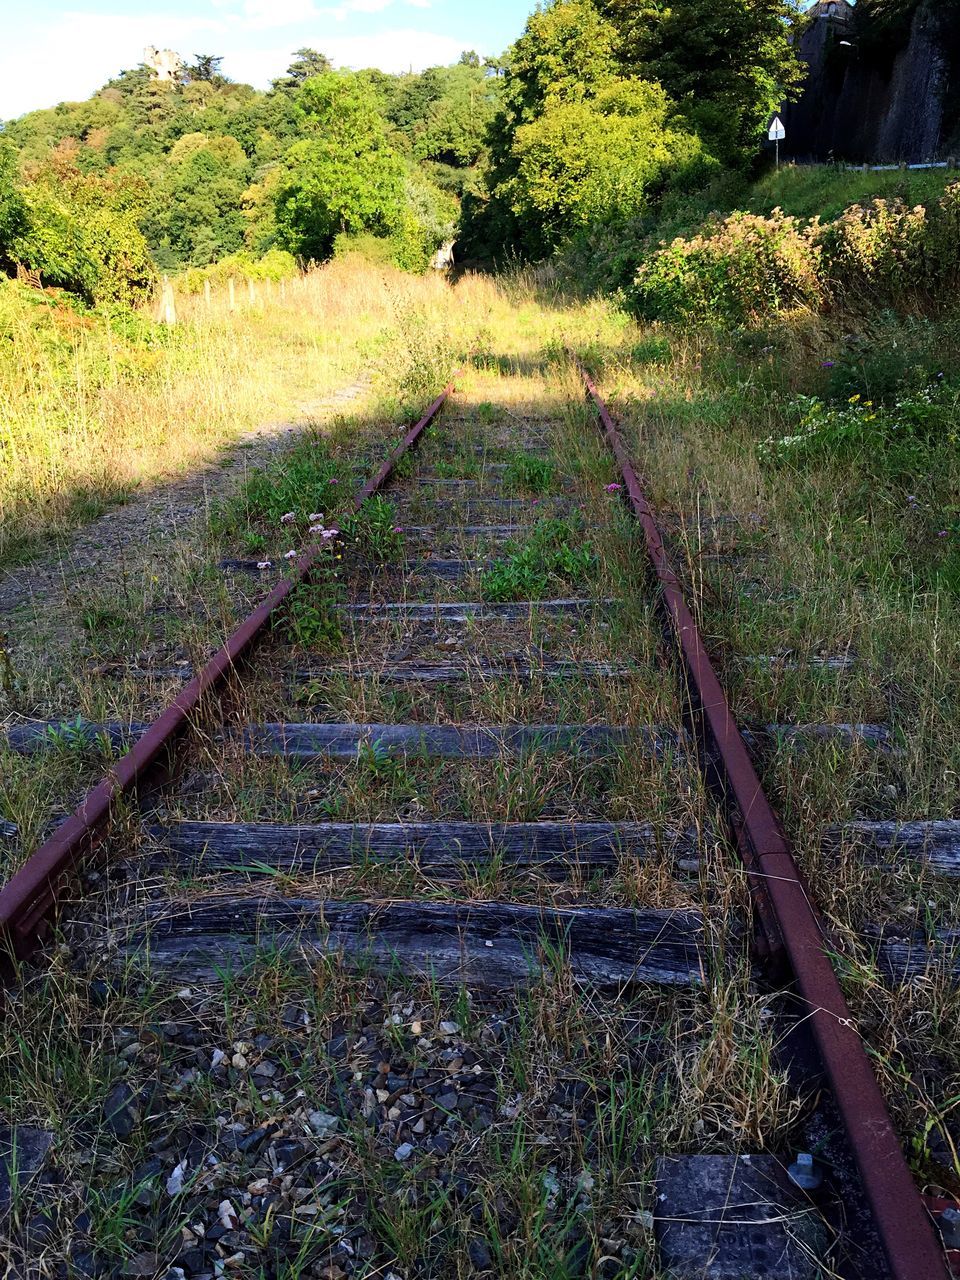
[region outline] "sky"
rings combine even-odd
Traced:
[[[328,0],[130,0],[0,0],[0,119],[10,119],[33,109],[85,98],[122,69],[138,66],[147,45],[173,49],[189,60],[198,53],[224,56],[222,70],[228,77],[264,88],[289,65],[293,51],[302,46],[317,48],[342,67],[375,66],[390,72],[453,62],[465,48],[486,55],[500,54],[520,33],[535,0]]]

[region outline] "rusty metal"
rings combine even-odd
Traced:
[[[781,823],[764,792],[738,726],[667,555],[656,520],[620,434],[586,368],[571,351],[622,475],[625,497],[643,529],[649,559],[658,580],[667,617],[682,658],[685,676],[731,803],[731,819],[750,882],[760,890],[754,901],[770,915],[761,925],[768,947],[782,948],[832,1090],[894,1280],[948,1280],[947,1264],[928,1212],[912,1176],[865,1049],[831,963],[824,934],[807,885],[795,861]]]
[[[319,542],[298,558],[288,576],[245,619],[216,654],[102,780],[86,796],[77,809],[0,889],[0,950],[8,960],[24,958],[38,943],[40,926],[55,904],[58,884],[62,877],[96,846],[108,824],[117,801],[133,789],[185,731],[207,695],[218,687],[257,641],[295,588],[308,579],[324,550]],[[401,458],[417,444],[454,389],[455,373],[449,384],[395,448],[373,478],[367,482],[352,501],[353,514],[386,485]]]
[[[960,1203],[955,1199],[950,1199],[928,1195],[923,1195],[923,1202],[938,1224],[943,1214],[949,1210],[960,1211]],[[960,1278],[960,1248],[945,1246],[945,1254],[948,1267],[952,1276]]]

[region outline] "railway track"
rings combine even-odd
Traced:
[[[205,668],[160,673],[183,688],[153,723],[70,724],[70,733],[117,753],[107,776],[0,891],[0,926],[15,983],[64,896],[72,905],[63,929],[92,970],[184,1010],[218,987],[268,989],[281,1008],[275,1035],[247,1016],[187,1070],[252,1092],[254,1108],[217,1116],[218,1145],[196,1131],[160,1144],[122,1255],[129,1275],[281,1274],[299,1249],[304,1274],[751,1277],[878,1276],[930,1280],[948,1275],[949,1204],[921,1200],[829,957],[829,937],[752,763],[766,742],[825,735],[895,751],[879,725],[739,727],[735,722],[620,434],[586,371],[571,357],[596,420],[589,434],[535,415],[504,414],[486,423],[446,413],[452,382],[355,498],[355,516],[389,493],[391,526],[374,548],[317,537],[283,574],[268,561],[229,559],[220,571],[268,593]],[[334,553],[346,557],[349,594],[332,605],[340,652],[322,661],[279,638],[276,624],[313,579],[325,580]],[[75,902],[79,875],[133,823],[138,872],[89,914]],[[750,1023],[749,1047],[727,1050],[743,1080],[709,1074],[722,1021]],[[115,1133],[158,1102],[124,1083],[104,1121]],[[47,751],[64,726],[25,722],[8,735],[18,751]],[[334,1030],[321,1053],[311,1039],[320,1008]],[[149,1220],[148,1243],[131,1272],[129,1241]],[[367,1147],[376,1178],[343,1154]],[[205,1203],[217,1204],[216,1227],[194,1221]],[[525,1093],[538,1100],[518,1138]],[[530,1075],[550,1079],[542,1097]]]

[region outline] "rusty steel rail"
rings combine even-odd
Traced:
[[[821,923],[778,816],[764,792],[741,733],[667,555],[655,517],[620,434],[588,371],[573,351],[568,352],[581,376],[623,478],[624,496],[643,529],[648,556],[660,586],[664,608],[680,653],[691,698],[716,760],[727,797],[732,801],[731,821],[751,885],[768,954],[781,951],[787,961],[846,1132],[878,1234],[895,1280],[949,1280],[946,1257],[910,1170],[865,1049],[831,963]]]
[[[307,580],[324,549],[319,543],[300,556],[287,577],[243,621],[214,656],[97,785],[89,791],[77,809],[0,889],[0,952],[8,963],[26,957],[40,941],[42,924],[55,905],[58,885],[66,873],[95,848],[107,828],[117,800],[131,792],[181,735],[207,695],[218,687],[259,639],[295,588]],[[401,458],[416,446],[453,391],[458,371],[419,421],[409,429],[375,475],[360,490],[352,502],[352,514],[387,484]]]

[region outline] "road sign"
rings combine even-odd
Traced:
[[[770,140],[778,142],[785,139],[786,133],[784,125],[779,116],[775,116],[770,126],[768,135]]]

